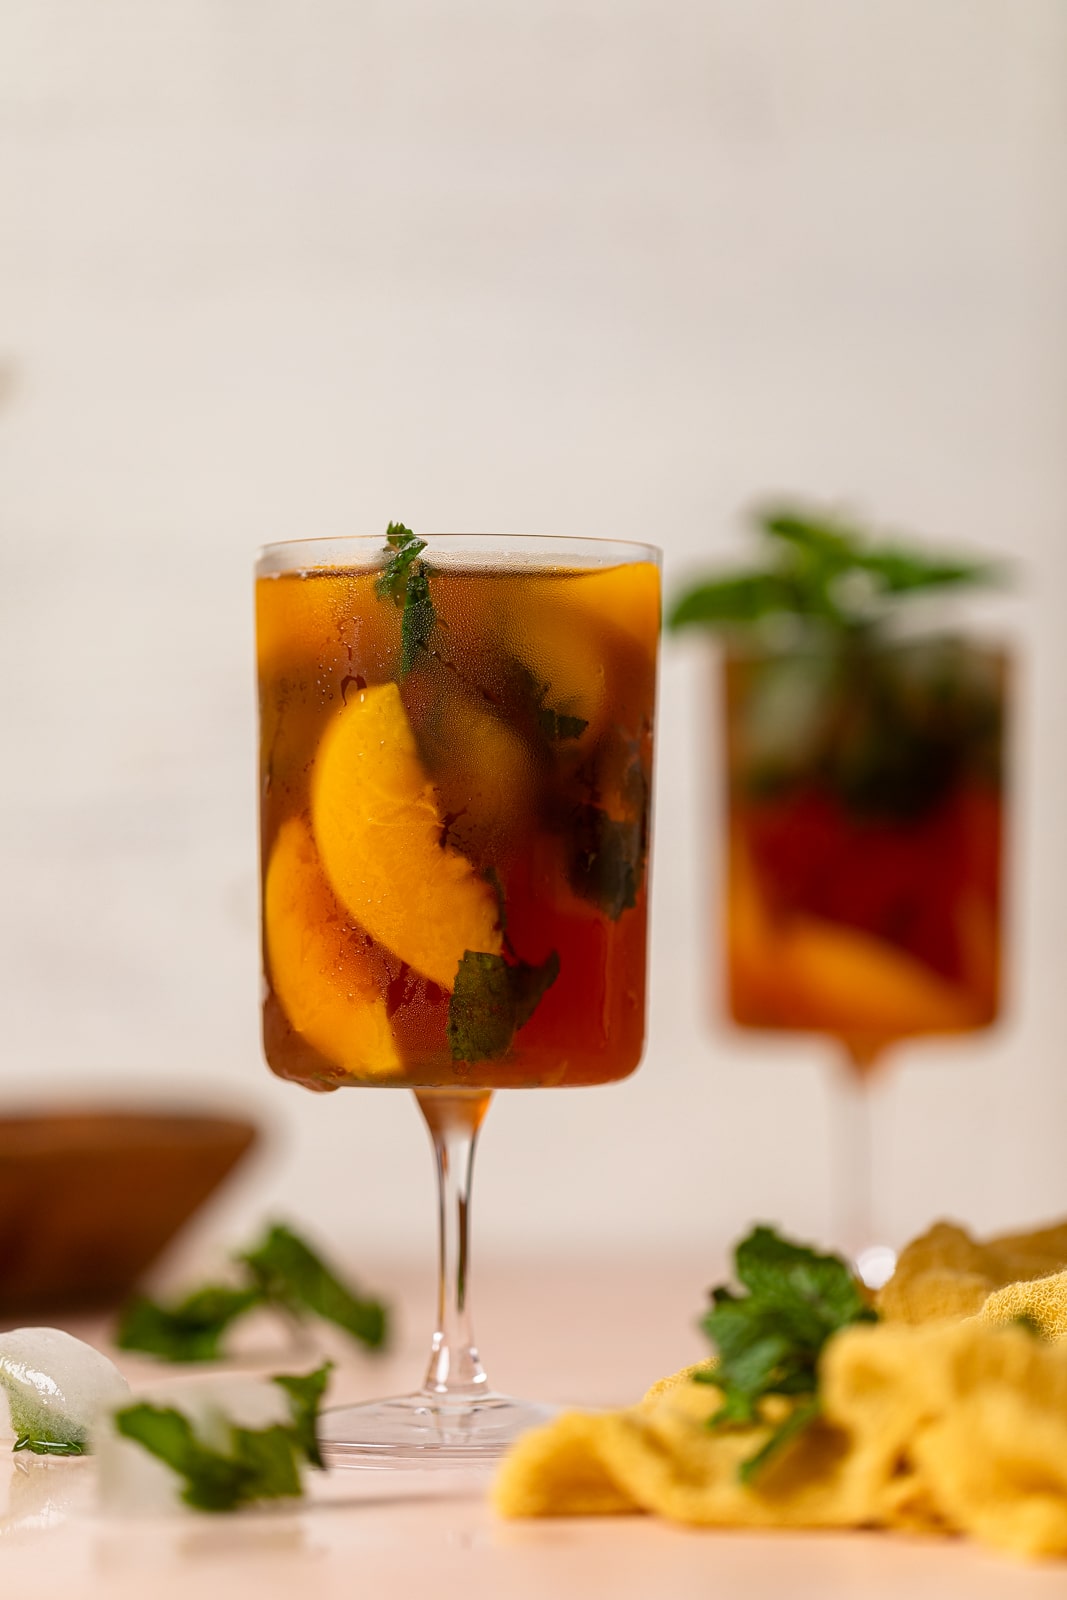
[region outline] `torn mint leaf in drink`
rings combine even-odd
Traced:
[[[87,1452],[90,1430],[98,1413],[129,1396],[128,1385],[111,1361],[91,1346],[56,1328],[23,1328],[0,1334],[0,1387],[6,1394],[16,1441],[13,1449],[41,1455],[79,1455]]]
[[[261,1242],[238,1259],[252,1272],[263,1298],[271,1305],[284,1307],[296,1315],[311,1314],[337,1325],[368,1348],[379,1349],[385,1344],[388,1334],[388,1316],[386,1306],[375,1298],[364,1296],[353,1286],[345,1283],[307,1243],[286,1226],[277,1223],[269,1228]]]
[[[420,651],[428,647],[437,620],[435,608],[430,594],[426,565],[419,558],[427,543],[402,524],[390,522],[386,534],[386,552],[389,558],[375,585],[375,591],[379,598],[391,599],[398,608],[402,608],[400,674],[401,680],[411,672]]]
[[[562,712],[542,703],[538,709],[538,723],[546,738],[553,743],[579,739],[588,726],[588,720]]]
[[[453,1060],[469,1063],[498,1059],[507,1053],[516,1032],[531,1018],[545,992],[557,979],[561,965],[555,951],[539,966],[522,962],[510,963],[498,955],[467,950],[462,957],[450,1000],[447,1033]]]
[[[239,1287],[208,1285],[169,1307],[144,1296],[135,1297],[123,1310],[115,1337],[118,1348],[146,1352],[173,1362],[211,1361],[221,1357],[221,1338],[235,1321],[263,1302],[264,1296],[259,1286]]]
[[[569,878],[574,891],[616,921],[628,910],[634,908],[643,882],[647,863],[649,832],[648,778],[640,764],[635,761],[627,771],[624,796],[625,816],[614,816],[598,804],[587,804],[576,808],[567,826],[570,843]]]
[[[578,696],[557,697],[550,682],[544,680],[523,660],[513,656],[507,663],[502,676],[505,699],[518,727],[526,724],[529,736],[534,737],[534,732],[550,745],[579,739],[589,726],[588,719],[576,714],[574,708]]]
[[[280,1375],[268,1381],[227,1380],[183,1387],[116,1410],[100,1433],[98,1448],[103,1499],[117,1510],[158,1509],[177,1500],[195,1509],[211,1512],[230,1512],[248,1504],[303,1495],[302,1465],[323,1466],[317,1431],[319,1408],[332,1369],[328,1364],[307,1375]],[[165,1470],[150,1471],[141,1456],[142,1450]]]

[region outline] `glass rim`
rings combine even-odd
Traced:
[[[663,551],[657,546],[639,541],[583,535],[549,534],[511,534],[432,532],[417,535],[425,540],[431,555],[435,549],[453,555],[494,550],[536,553],[558,558],[550,564],[566,567],[565,548],[572,554],[578,564],[595,568],[646,562],[662,569]],[[258,549],[255,564],[257,576],[345,567],[353,564],[345,559],[345,552],[373,548],[378,555],[386,554],[385,533],[314,536],[267,543]]]

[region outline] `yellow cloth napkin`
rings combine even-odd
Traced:
[[[1067,1338],[1067,1272],[1049,1274],[1055,1234],[1067,1242],[1067,1228],[976,1245],[962,1230],[940,1224],[901,1255],[905,1283],[883,1298],[885,1322],[849,1328],[828,1343],[821,1367],[822,1416],[746,1486],[738,1480],[738,1463],[752,1455],[793,1402],[767,1401],[764,1425],[713,1431],[704,1425],[722,1401],[718,1389],[691,1381],[692,1367],[656,1385],[638,1406],[608,1414],[569,1413],[521,1439],[504,1463],[494,1488],[495,1505],[506,1516],[551,1516],[646,1511],[691,1524],[789,1528],[864,1526],[969,1534],[1003,1550],[1025,1555],[1067,1555]],[[1045,1273],[1035,1280],[995,1285],[1009,1260]],[[1042,1338],[1016,1323],[1021,1316],[1051,1337]],[[919,1305],[929,1305],[931,1319],[919,1325]],[[989,1279],[980,1298],[973,1289],[977,1278]],[[982,1314],[952,1317],[946,1306]]]
[[[884,1318],[915,1324],[978,1313],[993,1290],[1018,1282],[1051,1275],[1067,1266],[1067,1222],[1029,1233],[1004,1235],[980,1244],[958,1225],[940,1222],[907,1246],[900,1254],[895,1272],[879,1295],[878,1306]]]

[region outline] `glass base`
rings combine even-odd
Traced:
[[[326,1411],[320,1419],[319,1434],[323,1455],[329,1466],[396,1468],[490,1465],[497,1462],[519,1435],[553,1419],[557,1409],[490,1392],[473,1396],[444,1396],[425,1391]]]

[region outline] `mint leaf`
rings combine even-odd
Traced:
[[[392,552],[383,571],[376,581],[375,591],[379,598],[390,598],[397,607],[402,608],[400,674],[402,680],[412,669],[420,651],[427,648],[437,620],[436,613],[430,593],[425,563],[418,559],[427,544],[404,525],[390,522],[386,534],[386,555]]]
[[[243,1498],[248,1501],[282,1498],[300,1498],[303,1493],[299,1467],[301,1449],[291,1429],[279,1424],[261,1429],[233,1428],[231,1436],[232,1457],[246,1476],[243,1488]]]
[[[579,739],[588,726],[588,720],[569,712],[564,707],[547,703],[552,692],[552,683],[542,680],[528,664],[517,656],[506,659],[501,677],[505,720],[535,740],[539,739],[551,744]]]
[[[212,1361],[220,1357],[220,1340],[232,1323],[264,1300],[260,1287],[206,1286],[170,1307],[142,1296],[135,1298],[123,1310],[115,1337],[118,1348],[148,1352],[174,1362]]]
[[[844,1261],[783,1238],[772,1228],[757,1226],[735,1249],[735,1272],[746,1295],[721,1285],[712,1291],[712,1306],[701,1325],[718,1352],[717,1364],[697,1377],[721,1389],[724,1403],[710,1420],[712,1428],[759,1421],[761,1401],[770,1394],[803,1399],[757,1454],[741,1465],[741,1478],[747,1482],[774,1454],[808,1425],[818,1413],[818,1362],[825,1344],[839,1330],[855,1323],[878,1320]]]
[[[600,909],[612,920],[617,921],[625,911],[634,907],[644,877],[648,844],[647,798],[632,817],[620,819],[611,816],[598,805],[588,804],[576,808],[569,825],[571,852],[569,878],[575,892]]]
[[[313,1249],[286,1226],[277,1224],[269,1228],[261,1242],[239,1258],[252,1274],[260,1294],[270,1304],[283,1307],[298,1315],[311,1313],[340,1327],[368,1348],[378,1349],[386,1342],[388,1328],[386,1308],[380,1301],[362,1296],[356,1289],[345,1284]]]
[[[863,569],[877,578],[886,594],[905,595],[912,591],[951,586],[996,583],[1004,575],[996,563],[955,561],[928,557],[916,551],[885,547],[866,553],[862,558]]]
[[[735,1269],[739,1282],[766,1305],[783,1307],[802,1324],[809,1339],[818,1340],[825,1332],[866,1317],[868,1304],[848,1265],[839,1256],[818,1254],[809,1247],[795,1244],[767,1226],[757,1226],[735,1249]]]
[[[276,1425],[263,1430],[231,1429],[229,1454],[204,1445],[187,1417],[174,1408],[141,1403],[118,1412],[114,1419],[117,1432],[140,1445],[186,1480],[181,1499],[193,1508],[211,1512],[226,1512],[258,1500],[300,1496],[302,1492],[293,1438],[289,1430]]]
[[[426,542],[420,539],[408,528],[402,524],[390,522],[386,532],[386,554],[390,556],[383,571],[376,580],[375,591],[379,598],[391,598],[397,606],[402,606],[405,600],[409,568],[426,546]]]
[[[716,626],[731,624],[753,624],[776,612],[787,612],[797,609],[796,590],[778,574],[757,572],[729,576],[700,583],[685,592],[674,604],[668,615],[667,626],[672,629],[697,624]]]
[[[120,1435],[139,1444],[187,1481],[181,1498],[194,1508],[211,1511],[228,1511],[252,1498],[252,1474],[235,1458],[225,1456],[203,1444],[187,1418],[174,1408],[141,1403],[114,1414],[114,1426]]]
[[[287,1393],[293,1416],[292,1429],[293,1436],[311,1465],[321,1469],[324,1465],[318,1438],[318,1423],[320,1406],[333,1370],[333,1362],[329,1362],[307,1375],[277,1375],[271,1380]]]
[[[170,1306],[137,1296],[122,1312],[115,1340],[120,1348],[143,1351],[173,1362],[211,1361],[222,1357],[221,1340],[229,1326],[257,1306],[291,1315],[313,1314],[336,1323],[369,1348],[379,1348],[386,1339],[387,1315],[385,1305],[346,1286],[305,1242],[288,1228],[276,1224],[251,1251],[237,1257],[247,1281],[235,1286],[208,1285]]]
[[[515,1032],[529,1020],[547,989],[555,982],[560,970],[559,956],[554,952],[538,967],[521,961],[511,965],[498,955],[467,950],[462,957],[450,1000],[447,1032],[453,1060],[469,1063],[498,1059],[510,1048]]]
[[[554,743],[579,739],[588,726],[588,720],[561,712],[543,704],[538,707],[538,724],[542,732],[549,741]]]

